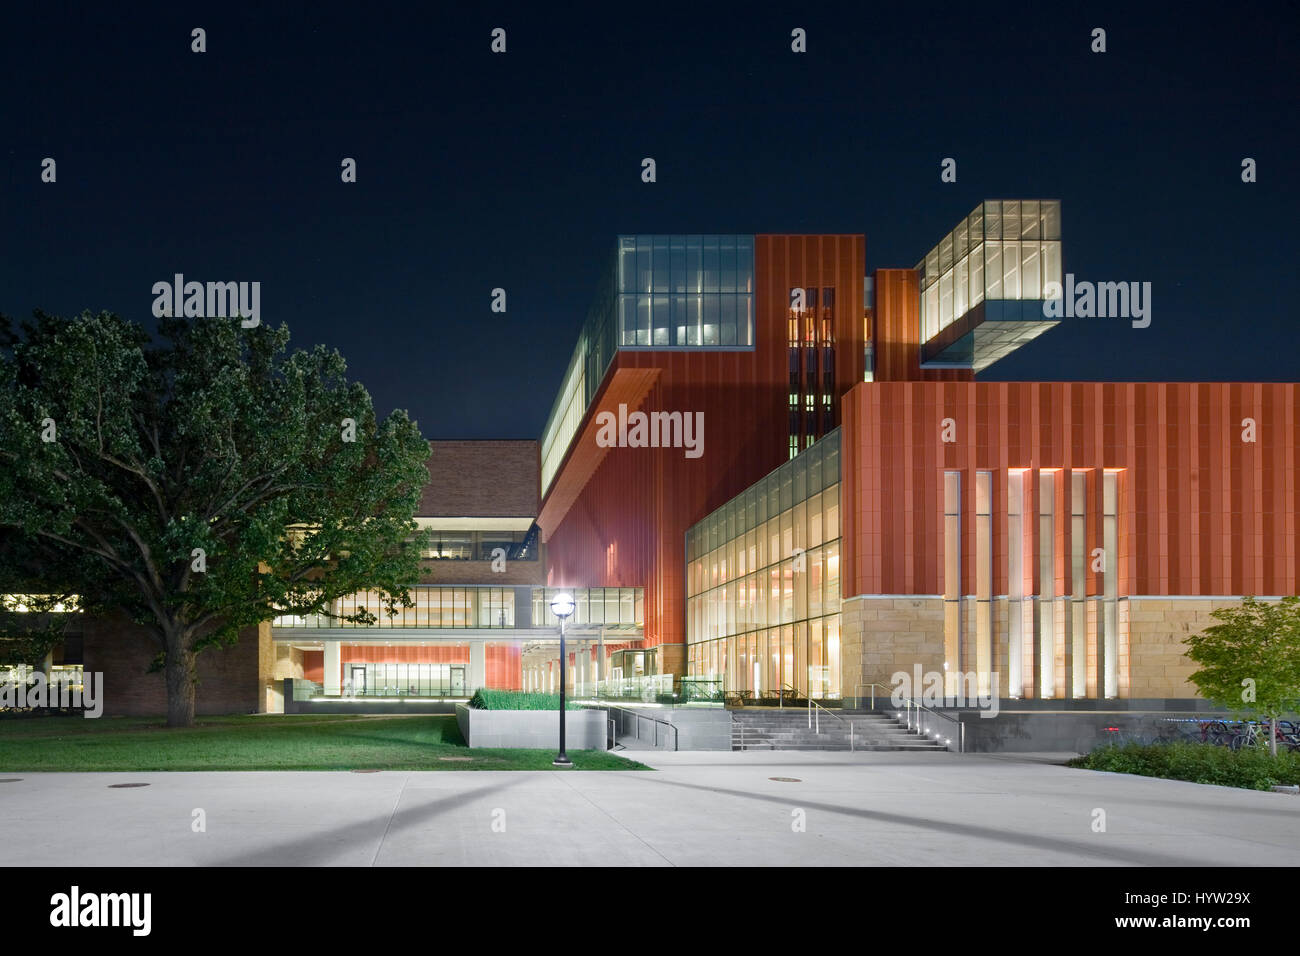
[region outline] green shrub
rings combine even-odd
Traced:
[[[480,688],[473,695],[469,701],[468,706],[475,709],[492,710],[548,710],[555,711],[559,709],[560,698],[558,694],[553,694]],[[566,699],[566,710],[582,709],[571,699]]]
[[[1086,769],[1133,774],[1248,789],[1267,790],[1274,786],[1300,784],[1300,753],[1280,751],[1275,759],[1263,745],[1235,750],[1210,744],[1180,743],[1165,745],[1146,745],[1131,743],[1120,746],[1105,746],[1070,762],[1070,766]]]

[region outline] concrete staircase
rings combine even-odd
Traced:
[[[787,708],[752,708],[732,710],[732,750],[785,750],[942,751],[949,749],[942,743],[908,730],[903,723],[887,715],[868,712],[844,712],[840,721],[826,713],[820,713],[820,734],[817,729],[817,717],[812,728],[808,727],[808,713],[805,707]],[[851,745],[850,722],[853,726]]]

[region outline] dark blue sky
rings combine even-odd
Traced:
[[[286,4],[234,13],[224,5],[8,5],[0,19],[0,311],[21,319],[37,308],[61,314],[103,309],[151,323],[152,284],[179,271],[194,279],[261,281],[263,322],[288,322],[297,345],[324,342],[340,349],[382,413],[405,406],[429,437],[537,437],[617,233],[865,232],[868,268],[911,265],[982,198],[1061,198],[1065,269],[1084,280],[1153,282],[1153,325],[1140,331],[1117,319],[1068,321],[987,372],[984,378],[1300,380],[1296,303],[1299,14],[1295,3],[1234,8],[1029,3],[831,8],[744,4],[671,6],[633,3],[572,7]],[[489,53],[490,30],[508,29],[508,54]],[[790,29],[808,30],[808,54],[790,53]],[[340,183],[342,157],[358,159],[358,183]],[[957,158],[958,183],[940,183],[939,161]],[[39,182],[42,157],[58,160],[58,183]],[[207,29],[208,53],[190,53],[190,29]],[[491,288],[509,292],[506,315],[489,312]],[[1109,52],[1090,54],[1090,31],[1105,27]],[[658,183],[639,181],[643,156],[658,160]],[[1240,161],[1257,159],[1259,182],[1241,183]]]

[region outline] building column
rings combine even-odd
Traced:
[[[471,694],[478,689],[486,686],[486,641],[470,641],[470,685],[468,690]]]
[[[324,692],[325,696],[339,696],[341,692],[341,642],[326,640],[324,644],[324,672],[323,676]]]

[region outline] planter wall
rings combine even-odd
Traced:
[[[484,748],[558,749],[559,711],[497,710],[479,710],[458,703],[456,714],[461,733],[470,748]],[[608,713],[604,710],[589,709],[566,712],[566,750],[606,750]]]

